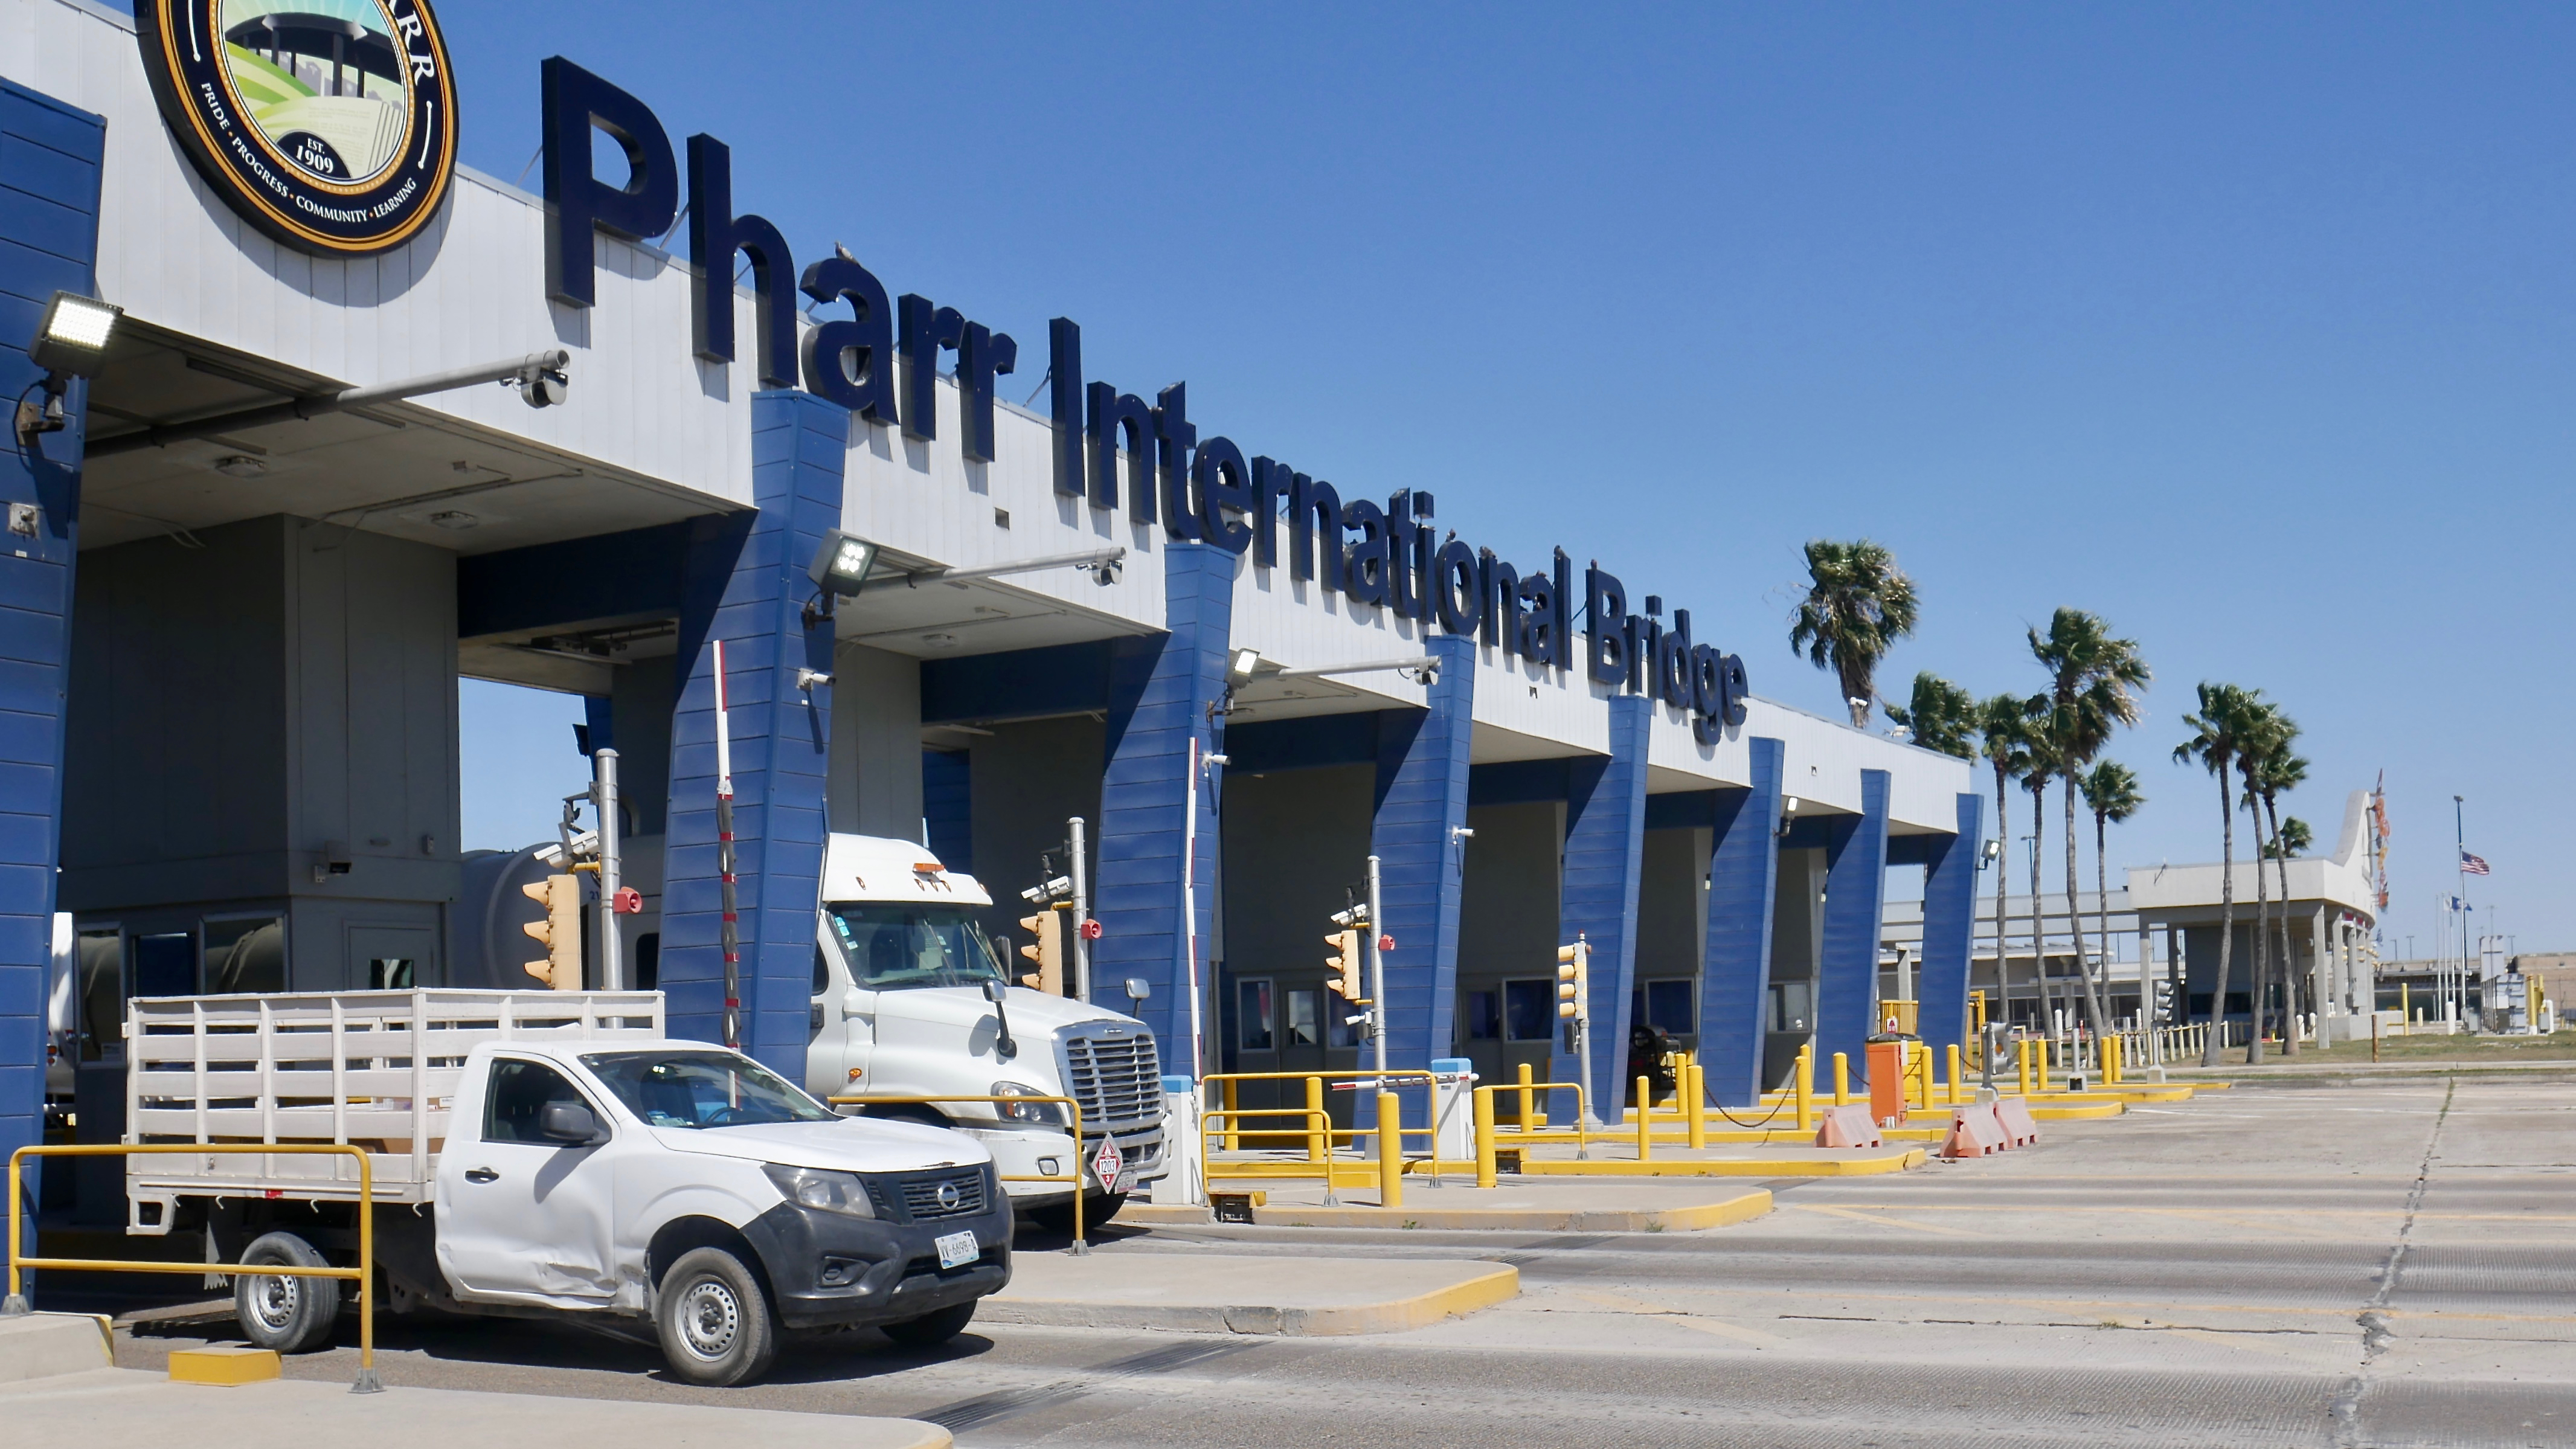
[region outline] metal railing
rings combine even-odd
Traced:
[[[1083,1141],[1079,1103],[1070,1097],[1023,1094],[1005,1097],[993,1095],[881,1096],[867,1095],[826,1097],[826,1105],[935,1105],[943,1103],[1044,1103],[1065,1105],[1070,1119],[1072,1172],[1066,1175],[995,1175],[998,1182],[1072,1183],[1072,1243],[1067,1251],[1071,1255],[1087,1255],[1089,1250],[1084,1230],[1083,1209]],[[1013,1124],[996,1114],[997,1125],[1006,1128]]]
[[[183,1144],[70,1144],[21,1146],[11,1155],[8,1174],[8,1296],[0,1312],[19,1315],[29,1311],[22,1274],[29,1269],[86,1272],[132,1272],[234,1277],[303,1277],[357,1281],[360,1325],[360,1368],[352,1387],[353,1394],[382,1392],[373,1358],[372,1241],[373,1179],[369,1151],[347,1144],[273,1143],[239,1144],[187,1143]],[[353,1268],[199,1263],[158,1263],[117,1260],[65,1259],[26,1256],[22,1250],[22,1159],[30,1157],[70,1157],[182,1154],[327,1155],[355,1157],[359,1167],[358,1215],[359,1227],[358,1266]]]
[[[1432,1186],[1440,1186],[1437,1132],[1437,1077],[1426,1069],[1388,1069],[1382,1072],[1358,1070],[1213,1073],[1203,1078],[1200,1086],[1216,1085],[1219,1107],[1206,1107],[1202,1098],[1199,1151],[1207,1177],[1216,1178],[1210,1141],[1222,1137],[1227,1151],[1239,1151],[1245,1139],[1288,1139],[1305,1144],[1303,1161],[1236,1164],[1239,1176],[1300,1179],[1313,1176],[1324,1180],[1328,1199],[1335,1184],[1333,1150],[1344,1141],[1366,1136],[1375,1140],[1381,1207],[1402,1206],[1403,1137],[1412,1132],[1429,1138]],[[1406,1129],[1401,1122],[1400,1101],[1392,1091],[1377,1092],[1377,1128],[1333,1128],[1321,1097],[1327,1080],[1347,1082],[1349,1091],[1398,1083],[1426,1088],[1426,1128]],[[1307,1083],[1306,1104],[1298,1107],[1243,1108],[1239,1104],[1239,1084],[1248,1081],[1301,1081]],[[1290,1119],[1299,1125],[1279,1128],[1244,1127],[1244,1120]]]

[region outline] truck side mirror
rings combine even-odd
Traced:
[[[997,1022],[996,1057],[1007,1062],[1016,1056],[1017,1046],[1010,1032],[1004,1004],[1007,988],[1003,981],[987,977],[981,984],[982,995],[995,1009]]]
[[[597,1119],[587,1106],[576,1102],[558,1101],[545,1104],[541,1110],[538,1123],[539,1135],[545,1140],[565,1145],[588,1145],[600,1139],[601,1135]]]

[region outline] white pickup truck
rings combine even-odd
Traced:
[[[962,1102],[869,1106],[864,1111],[957,1128],[991,1151],[1014,1205],[1051,1228],[1068,1226],[1073,1186],[1011,1179],[1082,1176],[1086,1227],[1112,1216],[1134,1188],[1166,1176],[1165,1101],[1154,1037],[1141,1021],[1079,1000],[1018,986],[976,919],[992,898],[972,876],[947,870],[919,843],[834,833],[826,845],[805,1084],[816,1096],[918,1097],[1063,1096],[1078,1102],[1083,1143],[1076,1145],[1060,1105]]]
[[[370,1152],[380,1302],[388,1309],[519,1316],[585,1313],[653,1324],[671,1371],[693,1384],[737,1385],[765,1371],[784,1331],[873,1325],[907,1344],[949,1339],[1010,1276],[1013,1219],[989,1152],[958,1132],[839,1116],[749,1058],[706,1043],[666,1039],[659,993],[409,991],[139,999],[130,1004],[129,1140],[143,1144],[352,1144]],[[210,1233],[210,1250],[246,1265],[353,1265],[357,1260],[358,1166],[349,1155],[180,1153],[128,1157],[129,1233],[165,1233],[183,1220]],[[332,1280],[246,1275],[236,1280],[236,1312],[253,1344],[294,1352],[328,1342],[341,1300]]]

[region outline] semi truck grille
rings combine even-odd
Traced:
[[[1163,1107],[1157,1051],[1151,1033],[1131,1027],[1114,1036],[1094,1030],[1064,1038],[1068,1092],[1080,1105],[1084,1131],[1160,1117]]]
[[[904,1206],[910,1218],[917,1222],[981,1214],[986,1204],[985,1173],[976,1169],[907,1181],[900,1185]]]

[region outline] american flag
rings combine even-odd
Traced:
[[[2487,876],[2491,873],[2488,864],[2483,858],[2475,854],[2462,850],[2460,854],[2460,873],[2466,875]]]

